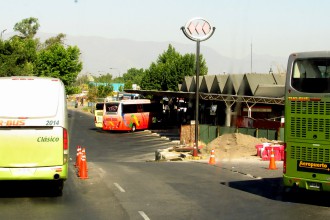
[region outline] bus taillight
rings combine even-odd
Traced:
[[[68,137],[68,133],[66,129],[64,127],[63,129],[63,164],[69,163],[68,162],[68,146],[69,142]]]
[[[63,129],[63,150],[68,150],[68,134],[66,129]]]

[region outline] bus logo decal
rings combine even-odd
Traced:
[[[297,169],[298,171],[311,172],[321,173],[325,174],[329,174],[330,172],[330,164],[328,163],[311,162],[307,161],[297,160]]]
[[[25,125],[25,120],[0,120],[0,126],[21,126]]]
[[[138,119],[136,115],[132,114],[131,117],[131,118],[138,127],[139,125],[139,123]],[[132,123],[133,122],[129,123],[132,124]]]
[[[59,137],[48,136],[50,137],[44,136],[46,137],[39,137],[37,138],[37,142],[58,142],[59,141]]]

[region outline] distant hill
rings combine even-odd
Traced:
[[[65,44],[76,45],[81,49],[81,58],[83,62],[83,69],[82,73],[103,74],[105,73],[120,74],[126,73],[127,70],[131,68],[140,68],[147,69],[153,61],[154,63],[160,54],[167,50],[169,43],[181,54],[197,52],[195,43],[185,44],[174,42],[157,42],[137,41],[125,39],[111,39],[99,37],[71,36],[67,35]],[[223,56],[213,49],[202,44],[201,45],[201,51],[206,61],[210,75],[225,73],[249,73],[251,70],[251,57],[249,56],[242,59],[235,59]],[[258,73],[267,73],[272,65],[273,72],[276,73],[278,69],[285,70],[287,62],[287,57],[276,57],[269,55],[259,55],[253,54],[252,71]],[[43,34],[39,36],[42,40],[52,36],[51,34]]]

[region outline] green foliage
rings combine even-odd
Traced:
[[[158,57],[157,61],[152,63],[149,68],[149,69],[145,71],[141,80],[141,89],[148,90],[160,90],[164,91],[168,90],[173,91],[178,91],[178,84],[182,83],[185,76],[196,76],[196,56],[193,54],[186,54],[182,56],[180,53],[176,52],[174,47],[171,45],[169,45],[168,49],[162,54]],[[199,58],[200,66],[200,75],[206,75],[208,70],[204,59],[201,54]]]
[[[123,86],[121,84],[118,89],[120,93],[121,92],[123,91]]]
[[[77,76],[82,68],[82,64],[79,60],[80,51],[75,45],[74,47],[70,46],[66,49],[62,44],[56,43],[47,48],[42,50],[38,53],[38,58],[36,64],[36,75],[50,77],[60,78],[66,86],[73,84]]]
[[[15,24],[14,28],[13,28],[14,30],[19,32],[23,38],[33,38],[36,34],[40,26],[37,18],[31,17],[29,18],[24,19],[20,22]]]
[[[60,44],[62,45],[64,44],[64,40],[66,36],[65,34],[61,33],[57,35],[58,36],[52,37],[50,38],[45,41],[44,46],[45,48],[46,46],[46,48],[56,44]]]
[[[37,57],[36,51],[38,44],[38,40],[30,39],[24,39],[13,36],[10,40],[4,41],[0,40],[0,76],[4,76],[27,75],[33,75],[34,67],[34,63]]]
[[[78,77],[73,85],[79,89],[79,91],[74,93],[75,94],[81,93],[83,91],[88,91],[89,85],[89,81],[90,83],[89,77],[87,75],[83,75],[83,76]]]
[[[65,87],[66,89],[66,93],[69,94],[78,94],[82,92],[82,89],[80,87],[74,86],[67,86]]]
[[[106,98],[107,96],[111,96],[113,93],[113,86],[110,84],[106,84],[108,85],[100,85],[96,86],[92,85],[89,87],[88,94],[88,99],[93,102],[94,101],[98,98]]]
[[[124,88],[124,90],[127,89],[132,89],[133,88],[132,84],[133,85],[132,81],[129,80],[125,82],[123,90]]]
[[[145,74],[144,70],[142,68],[140,69],[132,68],[128,70],[127,73],[124,73],[122,79],[123,77],[123,82],[125,82],[125,84],[129,82],[129,83],[134,84],[140,85],[144,74]]]
[[[83,84],[88,84],[89,82],[89,77],[87,75],[83,75],[79,77],[78,76],[74,84],[75,86],[79,86]]]
[[[161,65],[157,65],[154,63],[153,62],[148,70],[146,70],[141,82],[141,89],[146,90],[161,90],[162,76],[163,72],[162,71],[162,67]]]
[[[94,77],[94,82],[107,83],[111,83],[113,81],[112,76],[110,73],[105,74],[107,75],[102,75],[98,77]]]
[[[78,79],[82,82],[78,81],[77,77],[82,68],[82,62],[79,61],[80,51],[78,47],[74,46],[67,46],[64,44],[65,34],[61,33],[54,37],[47,39],[44,43],[40,43],[39,40],[34,38],[40,26],[36,18],[31,17],[23,20],[15,24],[14,28],[19,34],[5,41],[0,38],[0,76],[31,75],[49,77],[53,77],[61,79],[65,85],[68,94],[78,93],[87,88],[88,79]],[[122,77],[113,78],[112,74],[103,75],[95,78],[95,82],[110,83],[125,83],[124,89],[132,89],[133,84],[139,85],[141,89],[154,90],[165,90],[178,91],[178,85],[183,81],[185,76],[195,76],[196,62],[196,58],[194,54],[188,54],[182,55],[176,51],[172,45],[169,45],[167,50],[159,56],[156,62],[152,62],[148,70],[132,68],[127,71]],[[100,87],[90,88],[90,97],[96,96],[96,98],[105,97],[112,94],[113,90],[113,86],[98,86]],[[202,55],[199,57],[200,63],[200,75],[207,75],[207,68],[206,63]]]
[[[40,44],[39,39],[34,39],[39,27],[38,19],[32,17],[30,18],[24,19],[20,22],[15,24],[14,30],[20,33],[14,36],[8,40],[4,41],[0,38],[0,76],[7,76],[30,75],[38,76],[53,77],[61,79],[65,85],[68,95],[80,89],[73,85],[79,73],[82,69],[82,64],[79,60],[80,52],[79,48],[75,46],[64,46],[64,40],[65,36],[64,34],[60,34],[55,37],[47,39],[44,44]]]

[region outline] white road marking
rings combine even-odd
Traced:
[[[106,171],[102,168],[98,168],[100,172],[99,175],[102,179],[105,175],[106,173]]]
[[[99,168],[100,172],[104,174],[107,172],[102,168]]]
[[[144,220],[150,220],[150,218],[142,211],[138,211],[138,213],[142,216]]]
[[[122,192],[126,192],[118,183],[114,183],[115,186]]]

